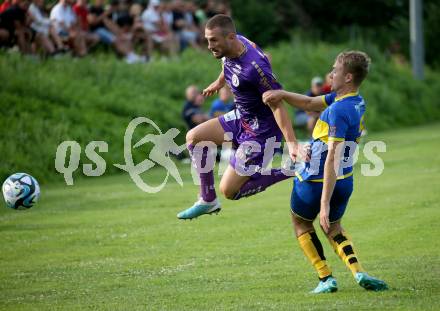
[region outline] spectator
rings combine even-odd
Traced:
[[[128,4],[126,0],[116,1],[111,2],[112,10],[111,18],[119,27],[121,36],[123,36],[124,40],[129,40],[134,46],[139,42],[142,46],[142,56],[140,56],[134,62],[144,62],[148,61],[151,51],[152,44],[150,36],[146,32],[140,24],[139,22],[139,26],[136,20],[137,16],[131,16],[130,13]]]
[[[33,0],[28,10],[28,12],[31,22],[31,28],[35,34],[35,40],[40,47],[44,50],[44,52],[50,55],[53,55],[57,53],[67,51],[67,47],[65,47],[60,37],[56,32],[50,20],[44,13],[44,0]]]
[[[160,3],[160,0],[150,0],[149,4],[147,8],[142,14],[142,18],[143,26],[151,35],[154,44],[158,46],[160,50],[170,56],[174,55],[176,51],[176,46],[174,37],[163,15],[164,11],[165,5]]]
[[[87,49],[86,38],[85,33],[81,30],[80,25],[75,14],[72,9],[71,5],[73,0],[60,0],[52,9],[50,15],[50,19],[53,21],[55,29],[57,33],[60,37],[71,45],[75,54],[80,57],[87,55]]]
[[[152,52],[153,44],[151,36],[148,31],[144,29],[141,18],[142,8],[141,4],[136,3],[131,5],[130,10],[130,15],[133,20],[133,24],[132,29],[134,41],[135,44],[139,44],[142,46],[142,50],[143,58],[148,61]]]
[[[186,20],[188,24],[194,25],[198,30],[199,27],[199,20],[196,15],[197,9],[198,9],[196,5],[193,1],[186,1],[188,2],[184,2],[184,15]]]
[[[313,97],[322,95],[322,89],[324,82],[322,78],[318,76],[315,76],[311,81],[311,86],[310,90],[307,91],[306,95],[310,97]]]
[[[87,20],[88,13],[87,0],[77,0],[75,4],[72,7],[73,12],[75,13],[78,20],[80,26],[83,31],[89,31],[89,27],[88,18]]]
[[[104,0],[95,0],[95,4],[89,8],[87,19],[89,24],[89,29],[98,36],[100,41],[104,44],[112,46],[118,54],[124,56],[126,62],[130,64],[142,61],[141,57],[135,53],[131,40],[122,34],[117,24],[114,23],[110,18],[112,12],[111,9],[105,11],[104,4]]]
[[[172,29],[173,19],[172,7],[172,3],[162,1],[161,4],[160,8],[161,14],[165,22],[165,23],[170,30]]]
[[[209,114],[210,117],[213,118],[220,116],[234,109],[234,103],[230,100],[232,95],[230,89],[226,86],[219,90],[219,98],[213,101]]]
[[[141,19],[142,7],[143,6],[138,3],[134,3],[130,5],[129,10],[129,14],[133,20],[133,30],[134,32],[139,31],[143,33],[147,32],[146,31],[143,27],[142,21]]]
[[[31,51],[30,45],[31,33],[27,27],[27,19],[26,14],[29,4],[28,0],[16,0],[10,7],[0,14],[0,46],[12,47],[16,42],[19,48],[22,53],[30,53]]]
[[[324,84],[322,87],[322,92],[321,90],[322,95],[323,95],[327,94],[331,92],[331,76],[329,72],[326,76]]]
[[[116,35],[119,31],[117,25],[109,18],[111,14],[112,10],[105,10],[104,5],[104,0],[95,0],[94,5],[90,6],[87,16],[87,23],[88,21],[90,31],[96,34],[99,38],[101,42],[105,44],[110,45],[114,44],[116,40]]]
[[[100,39],[98,35],[91,32],[90,33],[88,18],[88,12],[89,14],[87,0],[77,0],[77,2],[73,5],[72,9],[76,15],[80,28],[82,31],[86,39],[86,41],[89,47],[90,47],[96,44],[100,41]]]
[[[74,55],[82,57],[86,55],[91,47],[98,42],[113,46],[118,54],[124,56],[128,63],[143,62],[149,60],[153,47],[157,46],[161,52],[170,56],[175,55],[179,49],[182,50],[188,46],[199,49],[204,38],[203,29],[208,16],[222,12],[229,13],[230,5],[215,1],[207,1],[206,8],[202,9],[193,0],[149,0],[148,8],[142,12],[142,3],[147,0],[111,0],[110,9],[104,9],[105,0],[94,0],[96,4],[89,7],[86,0],[59,0],[50,11],[49,18],[45,15],[44,0],[4,0],[0,5],[0,15],[4,18],[0,19],[0,46],[13,47],[16,43],[22,53],[30,53],[35,51],[35,47],[42,49],[48,55],[66,51],[71,48]],[[32,6],[24,15],[19,11],[20,3],[26,3],[33,1]],[[134,53],[137,44],[142,46],[141,56]],[[13,9],[3,16],[9,7]]]
[[[185,3],[180,0],[174,0],[173,5],[173,21],[172,28],[178,37],[180,46],[180,50],[182,51],[189,45],[196,49],[200,49],[200,48],[197,42],[199,34],[199,30],[195,25],[191,14],[186,11],[186,7]]]
[[[298,127],[305,127],[309,135],[311,136],[313,132],[314,127],[318,118],[320,114],[315,112],[306,112],[302,110],[298,109],[295,111],[294,125]],[[311,81],[311,89],[305,94],[312,97],[321,95],[322,91],[323,81],[321,77],[314,77]]]
[[[204,97],[199,91],[197,87],[191,84],[186,90],[186,101],[182,112],[182,116],[189,129],[191,129],[200,124],[208,120],[210,118],[202,112],[201,107],[204,101]]]

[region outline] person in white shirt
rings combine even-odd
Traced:
[[[166,21],[164,15],[165,4],[163,4],[158,0],[150,0],[147,8],[142,14],[141,18],[143,25],[144,29],[148,31],[151,35],[154,45],[158,46],[160,50],[168,55],[176,55],[177,46],[176,48],[177,43],[170,29],[169,25]]]
[[[30,28],[36,33],[35,39],[38,45],[42,47],[45,52],[49,54],[54,54],[58,52],[62,52],[66,50],[60,37],[55,30],[50,19],[43,14],[44,0],[33,0],[29,7],[28,12],[31,22]]]
[[[87,55],[86,35],[81,29],[77,18],[71,7],[72,3],[72,0],[60,0],[52,9],[50,13],[50,20],[53,21],[55,29],[58,35],[64,40],[72,45],[75,54],[80,57]]]

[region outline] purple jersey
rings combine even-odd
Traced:
[[[246,130],[250,136],[268,136],[271,132],[274,136],[280,131],[274,117],[271,109],[262,102],[262,94],[266,91],[273,89],[282,89],[281,85],[277,82],[273,74],[269,61],[261,49],[248,39],[240,35],[237,35],[238,39],[244,44],[246,50],[239,58],[228,58],[224,57],[222,60],[225,79],[233,93],[236,107],[240,115],[242,125]]]

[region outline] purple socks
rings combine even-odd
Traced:
[[[214,172],[213,168],[207,172],[201,172],[207,163],[208,152],[209,152],[207,147],[203,148],[196,148],[192,144],[188,144],[188,148],[191,158],[196,169],[199,174],[200,180],[200,195],[205,202],[211,202],[216,199],[216,195],[214,183]],[[200,167],[198,167],[197,163],[200,163]]]
[[[214,172],[213,167],[207,172],[206,168],[208,155],[208,147],[198,148],[189,143],[188,148],[193,164],[199,174],[200,180],[200,197],[206,202],[213,202],[216,198],[216,193],[214,183]],[[240,189],[233,199],[236,200],[264,191],[267,187],[291,177],[291,176],[284,174],[281,169],[271,169],[270,175],[261,175],[256,178],[249,179]]]
[[[260,175],[259,177],[250,179],[240,188],[239,192],[235,195],[233,199],[236,200],[240,199],[244,197],[250,196],[263,191],[268,187],[274,184],[289,178],[292,177],[283,173],[281,169],[272,169],[270,175]]]

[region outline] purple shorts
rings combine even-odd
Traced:
[[[271,162],[275,152],[279,151],[282,138],[282,133],[272,116],[265,119],[255,117],[245,119],[241,117],[239,111],[236,109],[218,118],[220,123],[228,137],[232,141],[234,152],[229,161],[232,166],[240,175],[258,177],[261,169],[267,166]]]

